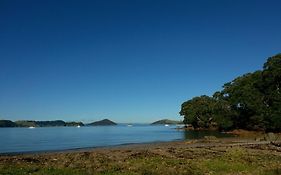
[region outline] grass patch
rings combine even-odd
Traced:
[[[271,170],[266,170],[262,173],[264,173],[264,175],[280,175],[281,173],[281,169],[279,166],[278,168],[270,169]]]
[[[222,174],[238,172],[243,173],[249,173],[254,171],[257,167],[253,165],[249,164],[247,164],[239,162],[232,162],[226,161],[222,159],[217,159],[213,160],[209,160],[202,163],[203,167],[206,167],[206,171],[209,171],[214,172],[217,174]]]

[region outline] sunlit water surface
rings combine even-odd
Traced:
[[[201,138],[207,135],[213,135],[219,137],[227,137],[228,135],[217,132],[189,131],[175,130],[176,126],[170,125],[171,126],[157,125],[158,126],[134,124],[131,126],[124,125],[110,126],[84,127],[57,127],[27,128],[0,128],[0,153],[36,152],[43,151],[49,151],[64,150],[84,148],[101,147],[112,146],[126,144],[157,142],[181,140]]]

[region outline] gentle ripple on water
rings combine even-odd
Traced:
[[[162,125],[153,126],[151,125],[133,125],[133,127],[129,127],[126,125],[118,125],[116,126],[108,126],[86,127],[46,127],[29,129],[31,128],[0,128],[0,153],[30,152],[62,150],[82,148],[96,147],[111,146],[124,144],[153,142],[168,141],[200,138],[206,135],[227,136],[217,132],[200,132],[184,131],[173,129],[177,126],[172,126],[166,127]]]

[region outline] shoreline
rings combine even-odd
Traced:
[[[184,144],[187,147],[200,148],[204,147],[221,146],[252,145],[270,144],[271,141],[257,141],[253,138],[243,137],[238,136],[228,137],[224,137],[216,138],[218,137],[211,138],[214,136],[205,136],[205,138],[197,139],[183,140],[161,141],[148,142],[138,143],[128,143],[116,145],[103,146],[91,147],[87,147],[67,149],[57,150],[50,150],[34,151],[18,152],[14,152],[0,153],[0,157],[8,156],[24,156],[41,155],[45,155],[70,153],[93,152],[98,151],[111,150],[134,149],[140,149],[144,148],[148,149],[157,147],[158,146],[171,146],[180,145]],[[281,142],[281,137],[279,141],[277,142]]]
[[[32,151],[16,152],[8,152],[0,153],[0,157],[3,156],[10,156],[29,155],[36,155],[43,154],[62,153],[69,153],[93,151],[101,149],[110,149],[132,147],[143,146],[150,145],[167,143],[174,142],[181,142],[185,140],[173,140],[171,141],[156,141],[152,142],[134,143],[129,143],[114,145],[103,146],[89,147],[73,148],[69,149],[53,150]]]
[[[207,141],[211,141],[209,137],[214,137],[212,136],[203,136],[207,138],[191,139],[187,140],[181,139],[177,139],[169,141],[154,141],[150,142],[134,143],[128,143],[112,145],[98,146],[83,147],[77,148],[64,149],[48,150],[28,151],[10,152],[6,152],[0,153],[0,157],[3,156],[10,156],[31,155],[50,154],[61,153],[66,153],[85,152],[89,152],[102,149],[102,150],[107,149],[114,149],[131,148],[143,146],[146,147],[153,147],[153,145],[170,144],[184,142],[188,143],[192,143],[191,145],[197,145],[197,146]],[[226,140],[243,143],[241,142],[247,142],[251,141],[253,144],[264,143],[271,143],[268,140],[274,141],[274,139],[267,136],[269,134],[274,134],[277,139],[281,140],[281,133],[267,133],[263,132],[251,131],[239,129],[240,130],[235,130],[227,132],[221,132],[231,135],[228,137],[221,137],[215,138],[215,140],[226,143]],[[175,129],[179,129],[180,128],[175,128]]]
[[[185,142],[186,143],[193,143],[189,146],[194,145],[198,145],[197,146],[205,142],[214,142],[212,139],[213,136],[203,136],[206,138],[192,139],[187,140],[181,139],[177,139],[169,141],[154,141],[150,142],[134,143],[127,143],[114,145],[85,147],[75,148],[66,149],[48,150],[28,151],[10,152],[6,152],[0,153],[0,157],[3,156],[9,156],[30,155],[34,155],[58,153],[62,153],[89,152],[102,149],[102,150],[107,149],[114,149],[131,148],[144,146],[145,147],[152,147],[155,145],[169,144]],[[259,138],[261,138],[266,137],[266,133],[260,132],[241,130],[236,131],[234,130],[235,131],[226,132],[226,134],[229,134],[233,136],[227,137],[215,137],[215,140],[219,141],[223,141],[225,145],[227,143],[224,141],[243,142],[247,142],[251,141],[253,144],[256,143],[271,143],[265,140]],[[278,139],[280,139],[281,141],[281,133],[277,133]],[[257,142],[252,142],[254,141],[259,141]],[[210,139],[209,137],[211,137],[211,140]]]
[[[226,174],[225,171],[231,174],[237,174],[237,172],[244,172],[244,174],[261,174],[260,172],[267,174],[281,173],[281,148],[270,143],[272,141],[257,141],[253,138],[230,137],[226,138],[218,138],[209,136],[202,139],[198,139],[185,141],[177,141],[159,142],[135,144],[130,144],[106,147],[59,151],[12,155],[0,155],[0,174],[42,174],[46,175],[51,174],[66,174],[70,175],[99,174],[165,174],[207,174],[212,172],[216,174]],[[280,139],[278,143],[281,143]]]

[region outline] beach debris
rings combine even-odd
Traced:
[[[204,136],[204,140],[210,142],[219,142],[218,138],[214,136]]]
[[[275,141],[278,139],[277,135],[271,132],[270,132],[266,134],[264,138],[266,141],[274,142]]]

